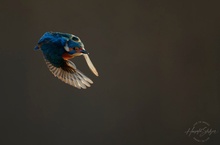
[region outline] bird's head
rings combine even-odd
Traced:
[[[41,38],[38,43],[38,46],[35,47],[35,50],[40,49],[42,45],[47,44],[54,44],[59,47],[64,48],[65,52],[66,53],[73,56],[79,56],[83,54],[88,54],[88,52],[84,49],[84,45],[80,39],[80,38],[74,35],[66,33],[56,32],[46,32]]]
[[[65,34],[61,37],[64,37],[64,39],[67,39],[66,44],[65,43],[64,48],[68,54],[76,56],[79,56],[83,54],[88,54],[88,52],[84,49],[84,45],[80,39],[80,38],[74,35],[70,34]]]

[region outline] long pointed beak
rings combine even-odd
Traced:
[[[84,49],[80,50],[81,53],[86,54],[90,54],[85,50]]]

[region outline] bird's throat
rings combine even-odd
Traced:
[[[68,54],[69,53],[64,53],[62,56],[62,57],[64,60],[68,60],[74,58],[76,56],[72,55]]]

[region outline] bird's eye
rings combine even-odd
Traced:
[[[75,37],[72,37],[72,40],[77,41],[79,41],[79,38]]]

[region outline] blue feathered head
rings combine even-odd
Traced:
[[[84,53],[85,54],[87,53],[85,49],[84,50],[84,45],[81,41],[80,38],[74,35],[66,33],[56,32],[46,32],[40,39],[38,42],[38,45],[33,49],[38,50],[40,47],[44,52],[44,47],[41,47],[43,43],[43,45],[56,45],[58,47],[63,48],[70,54],[77,54],[79,55]]]

